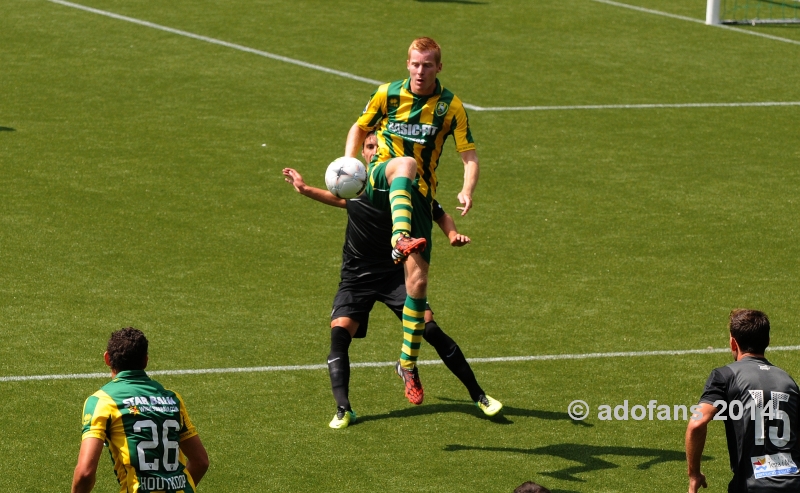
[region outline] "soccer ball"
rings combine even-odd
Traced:
[[[328,167],[325,176],[326,185],[329,191],[339,198],[348,199],[355,198],[363,192],[366,184],[366,170],[361,161],[355,158],[345,157],[340,157],[333,161]]]

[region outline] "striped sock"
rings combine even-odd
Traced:
[[[403,322],[404,338],[401,350],[400,365],[404,368],[410,370],[414,368],[417,360],[424,331],[424,315],[428,298],[416,299],[407,295],[403,310]]]
[[[411,220],[413,207],[411,202],[412,184],[412,180],[405,177],[395,177],[391,184],[389,198],[390,202],[393,226],[392,239],[392,247],[396,244],[397,239],[402,235],[410,235],[411,227]]]

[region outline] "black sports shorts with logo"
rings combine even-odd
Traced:
[[[393,274],[387,274],[373,280],[351,279],[342,279],[334,299],[331,320],[342,317],[347,317],[359,322],[359,327],[353,338],[365,338],[367,332],[370,312],[376,302],[384,303],[400,320],[407,294],[405,286],[404,271],[401,267]],[[428,304],[426,309],[431,309]]]

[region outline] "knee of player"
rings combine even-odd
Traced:
[[[419,292],[421,290],[426,290],[428,283],[427,275],[416,274],[412,274],[407,281],[409,291],[415,292]]]
[[[343,329],[348,332],[351,338],[353,338],[359,327],[359,322],[355,320],[348,317],[340,317],[331,321],[331,330],[335,332],[337,328]]]
[[[444,334],[442,330],[434,320],[429,320],[431,321],[426,321],[423,334],[423,337],[427,342],[432,344],[440,339]]]

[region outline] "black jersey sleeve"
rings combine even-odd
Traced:
[[[442,218],[445,214],[445,212],[440,203],[434,199],[432,203],[432,214],[434,221],[437,221]]]
[[[716,400],[726,400],[728,394],[729,380],[725,374],[731,372],[725,367],[717,368],[712,371],[706,382],[704,390],[698,403],[707,403],[713,405]]]

